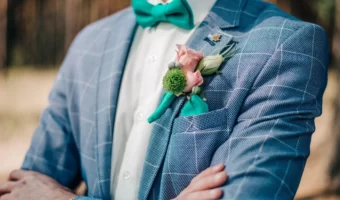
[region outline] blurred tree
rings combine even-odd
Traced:
[[[277,4],[278,4],[280,8],[287,12],[291,13],[291,0],[277,0]]]
[[[290,0],[291,4],[292,13],[299,18],[305,21],[316,23],[320,25],[326,30],[330,40],[330,50],[332,59],[331,60],[331,68],[336,70],[337,77],[340,77],[340,11],[340,0]],[[338,97],[334,103],[335,111],[335,115],[333,131],[335,140],[335,148],[333,151],[333,158],[331,158],[331,162],[329,172],[329,177],[331,181],[330,188],[323,193],[318,195],[339,195],[340,193],[340,125],[338,122],[340,122],[340,91],[338,90]],[[338,83],[337,89],[340,87],[340,79],[338,78],[336,80]],[[330,146],[334,146],[331,143]]]
[[[85,26],[89,23],[99,18],[95,17],[95,18],[92,17],[93,13],[91,13],[91,6],[93,6],[94,2],[95,1],[89,0],[73,0],[71,1],[66,1],[66,23],[65,38],[66,36],[65,44],[65,48],[64,50],[66,51],[73,40],[76,34]]]
[[[335,104],[336,112],[334,124],[334,130],[336,141],[337,144],[335,148],[333,162],[330,171],[330,176],[332,177],[333,185],[332,183],[333,187],[332,190],[340,195],[340,139],[340,91],[338,90],[337,89],[338,92]],[[333,53],[333,65],[336,66],[337,80],[338,84],[337,88],[340,88],[340,52],[340,1],[336,0],[336,4],[335,6],[336,10],[335,15],[335,21],[334,25],[335,25],[333,37],[333,49],[332,47]]]
[[[58,50],[64,47],[64,28],[65,22],[64,18],[65,14],[64,4],[64,0],[10,0],[8,7],[8,60],[9,64],[20,65],[49,65],[61,61],[65,52]]]
[[[130,0],[114,0],[116,1],[108,0],[74,0],[70,1],[66,1],[66,29],[65,33],[66,37],[66,43],[65,47],[67,49],[74,38],[79,31],[85,26],[90,23],[102,18],[110,15],[126,7],[130,4]]]
[[[1,0],[0,3],[0,69],[1,69],[5,66],[6,60],[6,44],[7,23],[7,0]]]
[[[291,12],[292,14],[302,20],[321,25],[327,32],[328,36],[331,40],[333,38],[334,28],[334,22],[335,16],[334,18],[335,8],[335,0],[280,0],[278,1],[283,1],[290,2]],[[332,43],[330,43],[330,52],[332,48]]]
[[[8,7],[8,32],[7,59],[9,65],[34,65],[51,66],[60,64],[69,45],[76,35],[83,27],[92,22],[109,15],[129,5],[131,0],[10,0]],[[1,5],[8,0],[0,0]],[[0,17],[5,12],[0,11]]]

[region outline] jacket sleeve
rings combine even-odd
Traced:
[[[72,68],[72,64],[76,58],[75,56],[69,53],[66,57],[64,62],[58,74],[53,87],[49,95],[49,106],[44,111],[41,117],[39,125],[34,134],[28,151],[23,162],[22,169],[34,171],[44,174],[54,179],[66,187],[73,188],[77,186],[81,180],[80,171],[80,156],[73,135],[69,115],[68,104],[72,87],[70,80],[72,75],[70,72]],[[68,79],[64,78],[68,75]]]
[[[252,199],[271,200],[276,199],[281,200],[293,199],[299,184],[310,149],[311,135],[315,131],[314,118],[321,114],[322,104],[322,97],[327,83],[328,45],[327,36],[323,29],[316,25],[308,24],[298,30],[279,46],[258,75],[244,102],[233,130],[229,138],[215,153],[211,165],[224,162],[230,179],[222,188],[224,192],[224,199]]]

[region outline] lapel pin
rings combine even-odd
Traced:
[[[221,40],[222,36],[222,35],[217,33],[215,34],[209,34],[208,37],[211,41],[215,42],[219,42]]]
[[[203,40],[207,42],[212,46],[215,46],[216,45],[215,42],[214,42],[208,37],[207,37]]]

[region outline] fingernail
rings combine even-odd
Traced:
[[[215,196],[219,195],[220,194],[220,190],[218,187],[217,189],[213,189],[209,191],[210,195]]]

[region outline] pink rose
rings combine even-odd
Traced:
[[[182,64],[183,70],[185,74],[187,82],[187,86],[185,87],[184,92],[190,92],[194,86],[198,86],[202,84],[203,84],[203,78],[199,70],[195,72],[195,71],[198,64],[203,58],[204,56],[202,52],[198,52],[184,45],[177,45],[178,49],[176,61]]]
[[[191,72],[187,71],[189,72],[185,72],[186,80],[187,80],[187,84],[184,90],[184,92],[191,92],[193,87],[195,86],[199,86],[203,84],[203,78],[200,72],[201,71]]]
[[[203,58],[203,54],[202,52],[198,52],[184,45],[177,45],[178,48],[176,61],[182,64],[184,72],[185,71],[190,71],[194,72],[195,71],[198,64]]]

